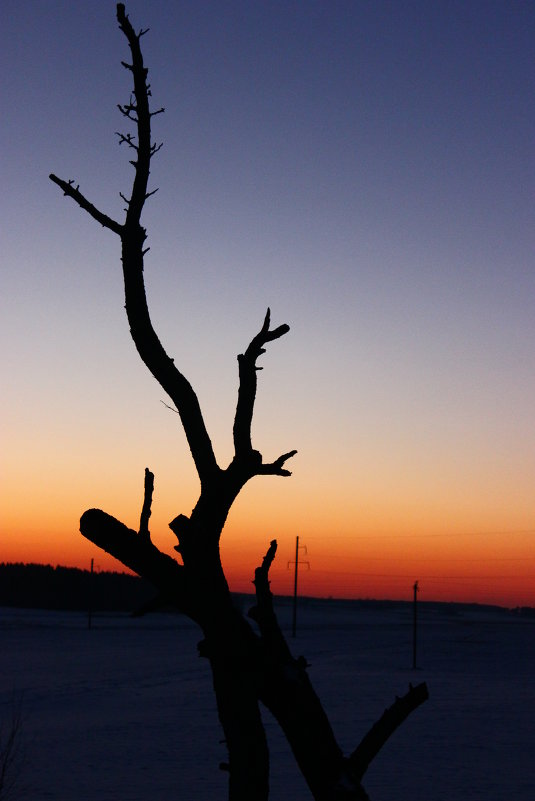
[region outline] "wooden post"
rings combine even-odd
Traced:
[[[92,557],[91,561],[90,576],[89,584],[88,603],[88,629],[90,630],[92,626],[92,612],[93,590],[93,578],[94,560]]]
[[[417,665],[417,601],[418,585],[418,581],[415,581],[413,588],[413,653],[413,669],[416,669]]]

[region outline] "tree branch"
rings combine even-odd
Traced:
[[[284,465],[287,460],[297,454],[297,450],[293,450],[285,454],[281,455],[278,459],[271,463],[266,463],[261,465],[258,471],[258,475],[277,475],[286,477],[291,476],[291,471],[284,468]]]
[[[269,571],[277,550],[277,540],[272,540],[269,548],[260,566],[256,568],[254,581],[257,604],[249,610],[248,616],[257,623],[264,643],[269,650],[271,659],[275,658],[284,664],[293,663],[293,658],[279,625],[273,606],[273,596],[270,588]]]
[[[150,541],[150,534],[148,525],[151,514],[152,497],[154,488],[154,474],[147,468],[145,468],[144,499],[140,520],[139,535],[144,537],[148,541]]]
[[[266,352],[264,346],[269,342],[279,338],[290,330],[288,325],[284,324],[270,331],[270,309],[268,308],[261,330],[251,341],[244,354],[238,355],[239,373],[239,382],[238,397],[233,430],[234,445],[236,458],[249,458],[253,451],[251,437],[251,429],[257,386],[257,371],[263,369],[256,364],[259,357]],[[288,471],[280,472],[283,462],[297,451],[293,451],[280,459],[272,465],[263,465],[259,472],[266,474],[273,473],[283,475],[289,475]]]
[[[120,3],[117,6],[117,18],[120,28],[128,41],[132,56],[132,65],[126,65],[132,72],[134,83],[135,111],[137,116],[136,120],[138,137],[136,172],[126,219],[125,226],[135,226],[139,224],[146,196],[150,169],[150,161],[152,153],[150,120],[151,116],[149,108],[147,77],[148,69],[144,66],[140,43],[140,38],[146,31],[136,34],[126,14],[124,4]],[[134,103],[120,110],[133,110]],[[126,141],[131,144],[126,136],[122,141]]]
[[[119,145],[125,143],[137,152],[139,151],[138,147],[133,140],[133,134],[124,134],[120,132],[116,132],[116,134],[119,138]],[[129,202],[131,201],[126,201]]]
[[[150,90],[147,81],[148,70],[144,66],[139,40],[144,31],[137,35],[125,13],[124,4],[117,4],[117,17],[120,28],[128,40],[132,56],[132,64],[126,66],[133,74],[135,101],[121,108],[122,114],[135,111],[137,128],[137,160],[134,164],[135,176],[130,199],[127,205],[126,219],[122,239],[122,255],[125,290],[126,309],[132,337],[142,359],[152,374],[171,398],[179,413],[196,467],[202,484],[218,470],[217,463],[196,394],[190,384],[167,354],[153,328],[148,309],[143,274],[144,241],[147,235],[139,222],[145,201],[153,192],[147,192],[150,160],[160,147],[151,143],[151,135],[149,99]]]
[[[350,767],[360,781],[371,762],[379,752],[389,738],[395,731],[414,710],[428,699],[429,695],[427,686],[425,682],[414,687],[411,685],[408,693],[404,696],[396,699],[393,705],[384,711],[382,716],[373,726],[349,758]]]
[[[119,134],[120,140],[137,151],[137,160],[132,162],[135,168],[135,175],[130,199],[123,195],[126,205],[126,222],[121,225],[101,212],[86,199],[72,181],[64,181],[51,174],[50,179],[59,186],[98,222],[121,237],[123,270],[125,289],[125,304],[132,337],[143,362],[172,400],[179,413],[202,486],[219,470],[197,397],[192,387],[167,354],[153,328],[148,309],[143,275],[146,233],[140,222],[144,203],[153,192],[147,192],[150,160],[162,145],[151,144],[149,97],[151,91],[146,81],[148,72],[144,65],[139,40],[145,31],[136,35],[126,15],[124,5],[120,2],[117,6],[117,18],[121,29],[128,41],[132,56],[132,64],[122,63],[133,75],[134,91],[128,104],[119,107],[122,114],[137,123],[137,145],[130,134]]]
[[[124,565],[148,580],[159,590],[169,603],[173,604],[181,611],[191,615],[185,589],[184,568],[173,559],[162,553],[145,537],[141,536],[118,520],[99,509],[89,509],[80,518],[80,530],[83,536],[118,560]]]
[[[64,181],[53,174],[49,174],[49,178],[62,189],[65,195],[70,197],[75,200],[81,208],[87,212],[98,222],[104,227],[109,229],[118,235],[122,237],[123,230],[123,226],[100,211],[84,197],[72,180]]]

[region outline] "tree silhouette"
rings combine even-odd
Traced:
[[[268,575],[278,545],[274,539],[255,574],[256,605],[248,613],[255,627],[234,607],[220,559],[219,541],[231,505],[245,484],[254,477],[266,475],[291,476],[285,464],[297,452],[293,449],[268,462],[252,445],[251,430],[257,386],[258,360],[268,344],[290,331],[286,324],[272,328],[269,308],[261,328],[239,358],[239,388],[233,428],[234,456],[226,468],[218,464],[194,388],[167,354],[152,325],[147,304],[143,273],[146,233],[140,221],[144,205],[151,193],[148,189],[150,162],[161,146],[151,140],[151,119],[165,109],[150,111],[150,88],[139,42],[146,31],[135,32],[122,4],[117,4],[117,20],[131,51],[131,63],[121,62],[131,74],[134,86],[130,102],[118,106],[123,117],[134,124],[136,133],[119,134],[119,141],[132,150],[135,173],[130,197],[122,196],[126,204],[125,222],[117,222],[90,203],[75,184],[50,174],[50,179],[94,219],[121,239],[126,310],[132,338],[143,362],[168,395],[179,414],[200,481],[200,495],[190,516],[179,514],[169,525],[177,538],[182,564],[159,551],[151,541],[149,527],[154,476],[146,469],[144,501],[138,533],[99,509],[90,509],[81,516],[80,531],[86,538],[153,583],[162,595],[201,627],[204,638],[199,645],[200,654],[210,660],[219,717],[223,728],[228,755],[229,789],[229,801],[265,801],[269,794],[269,756],[259,703],[269,708],[283,730],[315,800],[324,801],[367,799],[361,780],[369,764],[398,724],[428,696],[425,684],[412,688],[388,710],[349,757],[343,755],[326,715],[308,677],[306,659],[292,655],[274,614]]]

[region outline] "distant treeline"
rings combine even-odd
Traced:
[[[158,593],[150,583],[138,576],[115,572],[91,572],[87,570],[36,564],[0,563],[0,606],[41,609],[104,612],[119,612],[142,613],[166,609],[158,598]],[[410,606],[410,602],[386,600],[355,600],[300,598],[299,602],[304,608],[316,604],[353,608],[382,609]],[[420,603],[422,610],[438,610],[454,615],[470,609],[485,608],[525,617],[535,618],[535,608],[523,607],[508,610],[487,605],[432,601]],[[254,602],[253,596],[233,592],[234,604],[246,611]],[[282,606],[291,604],[292,599],[288,597],[277,597],[277,603]]]
[[[0,606],[62,610],[91,610],[96,612],[103,611],[135,611],[149,604],[158,593],[149,583],[137,576],[114,572],[93,572],[78,569],[35,564],[12,564],[0,563]]]

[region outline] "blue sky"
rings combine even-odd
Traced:
[[[297,447],[293,479],[247,490],[243,520],[256,513],[259,532],[277,525],[290,542],[296,519],[283,510],[301,509],[302,536],[328,526],[334,510],[345,509],[343,534],[351,550],[351,532],[395,535],[397,530],[456,534],[487,531],[528,531],[514,558],[533,559],[535,404],[533,222],[533,72],[535,7],[529,2],[201,2],[129,2],[126,8],[136,28],[151,27],[143,42],[155,103],[167,111],[154,119],[154,137],[165,144],[153,163],[152,182],[160,190],[147,204],[145,219],[151,248],[145,270],[150,305],[159,336],[197,389],[222,463],[230,457],[237,356],[258,329],[269,304],[275,324],[288,321],[292,331],[265,355],[254,431],[266,458]],[[3,237],[2,359],[8,379],[2,401],[7,447],[5,453],[7,529],[39,531],[34,516],[56,528],[66,562],[75,558],[66,532],[86,506],[101,506],[134,525],[145,463],[154,469],[162,491],[161,525],[195,503],[195,480],[181,433],[130,342],[123,306],[118,241],[63,197],[47,173],[75,179],[88,199],[118,220],[133,171],[113,132],[125,128],[116,105],[129,99],[129,74],[119,65],[128,55],[111,2],[6,2],[1,10],[5,116],[2,127]]]

